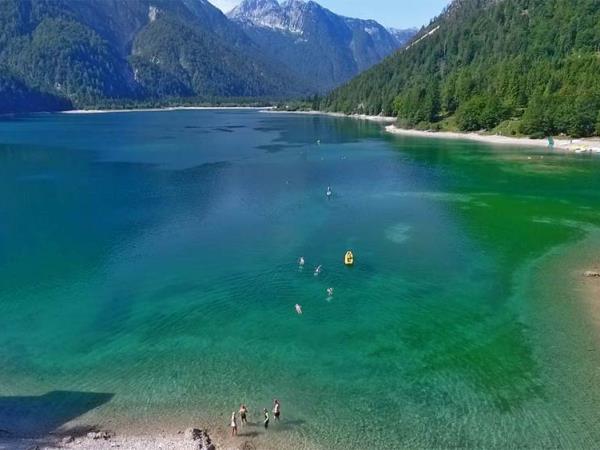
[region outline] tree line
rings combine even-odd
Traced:
[[[488,130],[510,134],[526,134],[534,136],[565,134],[576,137],[600,134],[600,8],[597,0],[456,0],[419,35],[433,32],[414,45],[399,52],[321,100],[319,108],[350,113],[380,114],[397,116],[400,126],[429,129],[458,129],[464,131]]]

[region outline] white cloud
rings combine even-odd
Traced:
[[[229,11],[238,4],[240,3],[240,0],[209,0],[212,4],[220,9],[224,12],[228,12]]]

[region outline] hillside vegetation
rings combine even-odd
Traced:
[[[463,131],[494,130],[514,134],[521,133],[540,136],[564,133],[573,136],[587,136],[600,133],[600,3],[596,0],[455,0],[442,15],[421,31],[411,45],[327,96],[320,105],[322,109],[355,113],[398,115],[400,126],[424,128],[457,128]]]
[[[176,99],[193,99],[197,102],[214,102],[218,99],[277,98],[303,95],[310,91],[294,76],[263,58],[259,49],[239,27],[208,2],[197,0],[0,0],[0,112],[18,112],[63,109],[67,108],[169,103]]]
[[[281,13],[275,18],[288,24],[276,24],[275,28],[255,26],[241,16],[231,20],[207,0],[0,0],[0,113],[77,108],[97,108],[181,104],[253,103],[302,97],[327,91],[381,60],[401,45],[407,31],[389,31],[375,22],[340,17],[311,1],[290,0],[281,6],[274,0],[248,0],[243,4],[252,11],[252,19],[261,24],[273,19],[261,5],[270,5]]]

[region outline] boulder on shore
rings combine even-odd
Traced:
[[[74,442],[75,439],[71,436],[70,435],[63,437],[61,441],[61,444],[65,445]]]
[[[108,440],[114,437],[114,433],[113,433],[109,431],[97,431],[95,432],[90,432],[86,435],[88,439],[99,440],[99,439]]]
[[[584,272],[584,274],[585,277],[594,278],[600,278],[600,272],[596,271],[588,271]]]
[[[187,428],[184,434],[185,439],[196,441],[197,443],[196,450],[215,450],[215,447],[212,443],[207,431],[195,428]]]

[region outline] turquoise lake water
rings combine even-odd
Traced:
[[[471,142],[394,137],[386,135],[378,124],[328,117],[271,114],[241,111],[185,111],[35,116],[0,119],[0,425],[26,436],[85,423],[117,429],[176,429],[207,424],[218,432],[226,430],[230,413],[246,402],[254,422],[275,397],[281,399],[283,421],[268,430],[250,426],[244,438],[260,448],[501,448],[598,448],[600,444],[600,338],[584,302],[576,295],[572,272],[600,251],[600,157],[558,154],[534,148],[497,147]],[[355,252],[356,267],[345,268],[342,257],[349,248]],[[302,271],[295,262],[302,255],[307,263]],[[330,201],[324,195],[329,184],[335,193]],[[303,316],[294,314],[296,302],[303,306]],[[319,277],[312,274],[317,264],[324,267]]]

